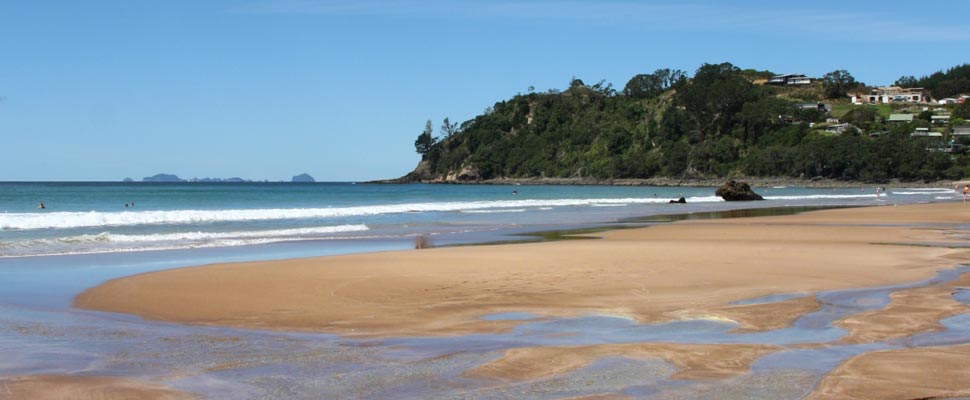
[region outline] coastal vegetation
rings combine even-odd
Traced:
[[[740,68],[729,63],[702,65],[691,75],[684,71],[665,69],[632,77],[620,91],[605,81],[590,84],[573,77],[565,90],[530,91],[496,103],[474,118],[457,125],[446,120],[436,136],[429,120],[414,144],[423,161],[402,181],[465,181],[508,178],[586,178],[595,180],[666,177],[684,179],[735,177],[780,177],[881,182],[896,179],[905,181],[955,179],[970,176],[970,157],[959,144],[967,139],[954,139],[955,145],[912,136],[917,127],[931,128],[930,114],[912,104],[850,105],[846,94],[867,89],[846,70],[835,70],[808,85],[794,87],[763,84],[774,73]],[[970,78],[970,66],[965,65],[905,83],[926,85],[936,96],[952,93]],[[967,118],[967,104],[941,105],[954,116],[947,126],[932,128],[947,135],[949,127]],[[889,114],[904,112],[918,114],[911,122],[889,122]],[[835,122],[832,117],[850,125],[838,133],[824,129]]]
[[[970,92],[970,64],[964,64],[949,69],[946,71],[940,71],[917,79],[913,76],[904,76],[899,78],[894,85],[906,88],[920,87],[927,89],[934,98],[943,98],[952,97]]]

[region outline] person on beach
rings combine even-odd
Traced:
[[[682,193],[680,193],[679,196],[680,197],[676,200],[671,200],[667,203],[674,204],[685,204],[686,202],[686,200]]]
[[[968,194],[970,194],[970,184],[968,184],[964,186],[963,191],[963,202],[966,203],[967,201]]]

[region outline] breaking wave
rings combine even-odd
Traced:
[[[95,235],[83,235],[59,239],[66,242],[75,241],[82,242],[91,241],[123,243],[171,241],[201,241],[223,239],[274,238],[293,237],[297,238],[310,237],[317,235],[337,233],[366,231],[370,228],[363,224],[357,225],[348,225],[272,230],[224,232],[186,232],[159,234],[138,235],[112,234],[107,232]]]
[[[86,212],[12,213],[0,214],[0,230],[18,230],[149,225],[165,225],[278,220],[320,219],[344,217],[359,217],[390,214],[432,212],[516,212],[520,209],[547,209],[551,207],[628,205],[666,203],[672,198],[664,197],[644,198],[535,199],[458,202],[436,202],[320,208],[256,209],[139,211],[107,212],[94,211]],[[814,194],[804,195],[764,196],[768,200],[853,199],[875,198],[875,194]],[[686,199],[688,203],[722,202],[721,198],[712,195],[690,197]],[[942,194],[938,189],[930,189],[923,192],[927,195]]]
[[[97,234],[88,234],[55,238],[35,239],[7,242],[0,241],[0,257],[6,256],[33,255],[33,251],[41,250],[54,254],[76,254],[167,249],[234,246],[297,240],[320,239],[332,234],[369,231],[365,224],[332,226],[270,230],[219,232],[183,232],[135,235],[104,232]]]
[[[826,195],[809,195],[777,196],[763,196],[767,200],[796,200],[819,199],[855,199],[876,198],[876,194],[842,195]]]
[[[169,224],[185,224],[271,220],[313,219],[362,216],[416,212],[446,212],[511,208],[524,208],[570,206],[586,206],[604,204],[631,204],[664,203],[669,199],[653,198],[618,198],[616,199],[549,199],[461,202],[417,203],[385,205],[322,208],[264,209],[207,210],[188,210],[101,212],[97,211],[83,212],[21,213],[0,214],[0,229],[37,229],[122,226]],[[713,196],[692,199],[696,202],[722,200]]]

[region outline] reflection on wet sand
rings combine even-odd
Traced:
[[[198,398],[190,394],[174,391],[149,383],[124,378],[91,376],[87,377],[52,375],[36,375],[23,377],[10,377],[0,380],[0,398],[25,399],[116,400],[132,399],[149,400],[188,400]]]
[[[929,246],[873,245],[869,243],[932,243],[963,227],[955,224],[934,231],[906,225],[920,215],[939,225],[945,214],[969,220],[970,210],[946,204],[865,211],[862,217],[839,210],[816,213],[821,225],[841,220],[859,224],[882,215],[895,226],[820,226],[804,215],[730,221],[692,221],[654,229],[605,232],[600,240],[428,251],[194,268],[118,280],[99,288],[101,298],[80,301],[86,305],[122,300],[138,304],[138,313],[148,318],[186,322],[194,325],[147,321],[125,315],[91,311],[19,311],[5,314],[0,327],[3,348],[16,349],[0,361],[0,373],[120,376],[210,398],[692,398],[847,398],[902,394],[911,397],[966,395],[970,381],[960,364],[969,354],[970,316],[965,288],[970,282],[970,268],[953,265],[967,259],[965,251]],[[485,264],[462,268],[454,261],[475,260],[467,252],[486,257]],[[369,263],[387,258],[404,259],[386,271]],[[195,303],[170,303],[170,293],[187,294]],[[514,264],[516,259],[538,251],[528,264]],[[446,260],[450,265],[421,264],[429,260]]]

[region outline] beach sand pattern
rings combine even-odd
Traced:
[[[0,364],[8,388],[22,380],[90,377],[96,387],[104,375],[125,377],[111,384],[174,396],[197,394],[207,398],[796,398],[905,398],[966,395],[969,383],[959,362],[970,339],[970,315],[964,290],[970,282],[966,250],[958,247],[970,213],[962,204],[926,205],[821,211],[791,216],[725,220],[697,220],[593,234],[601,240],[467,247],[216,265],[156,272],[110,281],[78,296],[76,305],[110,312],[7,307],[0,315],[0,344],[6,356]],[[938,374],[932,364],[949,370]]]

